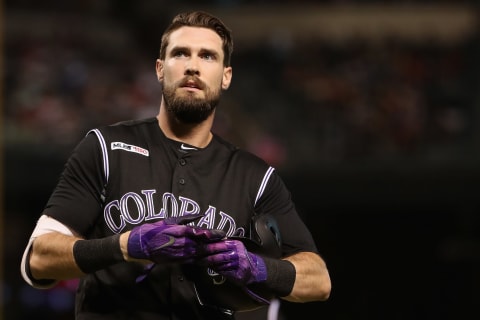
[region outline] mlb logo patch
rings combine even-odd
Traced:
[[[149,151],[143,148],[133,145],[128,144],[121,142],[112,142],[111,145],[111,150],[117,150],[117,149],[135,153],[140,154],[144,156],[149,156]]]

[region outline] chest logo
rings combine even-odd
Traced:
[[[143,148],[133,145],[128,144],[121,142],[112,142],[111,145],[111,150],[116,150],[118,149],[126,151],[131,152],[137,153],[148,157],[149,155],[149,151]]]
[[[197,148],[188,146],[182,143],[181,145],[181,149],[184,150],[190,151],[191,150],[198,150]]]

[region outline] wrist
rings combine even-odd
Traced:
[[[114,264],[125,261],[120,244],[120,239],[121,235],[117,234],[106,238],[86,240],[77,240],[73,246],[73,255],[76,263],[80,270],[86,274],[94,272]]]
[[[264,288],[273,293],[277,296],[282,297],[288,296],[291,292],[296,278],[296,270],[294,265],[290,261],[270,258],[266,257],[262,257],[266,267],[267,275],[266,280],[258,284]]]
[[[128,231],[120,235],[119,241],[120,243],[120,248],[123,258],[125,261],[129,261],[133,259],[128,255],[128,240],[130,233],[130,231]]]

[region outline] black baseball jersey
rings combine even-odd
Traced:
[[[74,150],[43,213],[56,219],[87,239],[100,238],[124,232],[144,223],[150,223],[172,216],[200,213],[205,216],[195,224],[200,227],[222,229],[229,235],[244,235],[253,214],[272,214],[276,219],[282,238],[284,256],[301,251],[318,252],[312,236],[298,215],[289,192],[275,170],[255,155],[239,149],[215,135],[207,147],[201,149],[169,139],[162,132],[155,117],[142,120],[124,122],[90,131]],[[156,265],[143,280],[137,281],[145,272],[145,267],[137,263],[124,262],[88,275],[81,279],[76,298],[76,319],[223,319],[218,310],[200,305],[190,280],[184,275],[180,266],[170,266]]]

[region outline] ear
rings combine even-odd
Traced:
[[[225,67],[223,73],[222,84],[222,88],[223,90],[227,90],[229,88],[232,78],[232,67]]]
[[[156,62],[156,73],[158,81],[161,82],[163,81],[164,74],[163,69],[163,60],[157,59]]]

